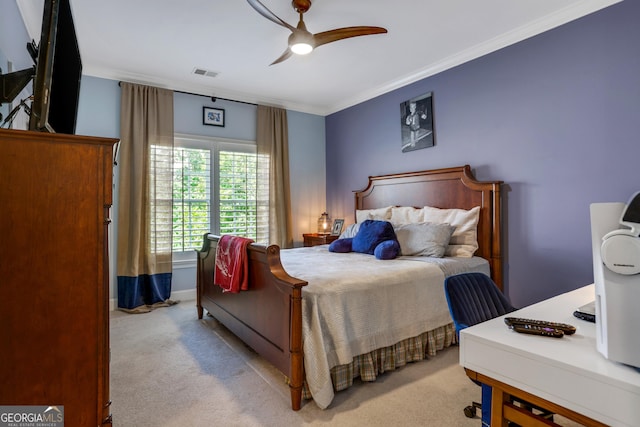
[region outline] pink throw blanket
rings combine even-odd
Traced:
[[[254,241],[243,237],[224,235],[219,239],[216,251],[216,257],[214,275],[214,283],[220,286],[224,292],[228,292],[237,293],[248,288],[248,273],[247,246]]]

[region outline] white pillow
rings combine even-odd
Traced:
[[[399,243],[402,256],[416,256],[443,257],[455,227],[448,224],[442,224],[426,223],[403,224],[394,225],[394,230]]]
[[[384,208],[371,209],[363,210],[356,210],[356,222],[360,223],[368,219],[375,220],[384,220],[388,221],[391,217],[391,212],[392,206]]]
[[[359,229],[360,225],[360,223],[354,223],[356,224],[351,224],[346,227],[339,237],[339,239],[349,238],[353,238],[357,233]]]
[[[435,223],[447,223],[456,227],[444,255],[446,256],[472,257],[478,248],[477,237],[477,226],[479,219],[480,207],[478,206],[469,210],[459,209],[443,209],[425,206],[423,209],[424,221]]]
[[[392,207],[391,212],[390,222],[393,224],[405,224],[418,223],[423,222],[423,210],[418,208],[410,207]]]

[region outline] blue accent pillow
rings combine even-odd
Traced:
[[[387,221],[373,220],[364,220],[361,224],[357,234],[353,237],[352,246],[352,251],[373,255],[376,248],[379,244],[390,239],[397,243],[397,239],[395,232],[391,223]]]
[[[341,238],[343,239],[338,239],[332,242],[329,246],[329,252],[343,253],[352,252],[352,238]]]
[[[400,246],[397,240],[387,240],[377,245],[374,251],[374,254],[377,259],[382,260],[394,259],[399,255],[400,251]]]

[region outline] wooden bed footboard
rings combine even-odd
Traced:
[[[248,248],[250,290],[234,294],[222,292],[222,288],[213,283],[216,250],[219,236],[205,233],[203,246],[197,253],[197,304],[198,318],[202,320],[204,308],[220,322],[244,342],[288,377],[291,395],[292,410],[300,410],[304,375],[302,345],[302,288],[307,282],[289,276],[283,268],[280,261],[280,248],[275,245],[268,246],[252,244]]]

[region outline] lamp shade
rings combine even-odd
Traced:
[[[323,234],[329,234],[331,230],[331,220],[327,212],[323,212],[318,220],[318,233]]]

